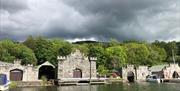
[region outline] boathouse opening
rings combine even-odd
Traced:
[[[10,71],[10,81],[22,81],[23,77],[23,71],[19,69],[14,69]]]
[[[82,70],[77,68],[73,70],[73,78],[82,78]]]
[[[134,82],[134,77],[135,77],[133,72],[131,71],[127,73],[127,78],[129,82]]]
[[[173,76],[171,77],[175,78],[179,78],[179,74],[175,71],[173,72]]]
[[[54,68],[51,66],[41,66],[39,69],[38,79],[42,79],[44,77],[48,79],[46,80],[55,79],[55,68]]]

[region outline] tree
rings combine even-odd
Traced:
[[[0,47],[1,51],[0,52],[0,59],[3,61],[8,62],[12,62],[16,59],[21,59],[21,62],[23,65],[32,64],[36,65],[37,60],[35,56],[35,55],[32,50],[22,44],[18,44],[10,40],[4,40],[0,42]]]
[[[169,62],[173,62],[172,55],[173,57],[172,52],[175,54],[175,59],[178,52],[178,48],[175,41],[172,42],[168,42],[166,46],[165,45],[165,49],[167,53],[167,61]]]
[[[112,69],[120,68],[121,67],[126,64],[127,54],[126,56],[125,48],[121,46],[112,46],[114,47],[110,47],[106,49],[106,51],[108,55],[110,63],[111,64],[113,68]]]
[[[56,53],[54,49],[53,51],[53,46],[51,41],[47,40],[46,39],[42,37],[39,37],[35,39],[35,46],[34,50],[36,57],[38,60],[38,65],[44,63],[46,61],[48,61],[55,65],[57,65],[57,58],[56,60],[57,56],[55,55]]]
[[[88,45],[87,44],[83,44],[79,45],[80,44],[74,44],[73,47],[74,49],[73,50],[77,49],[81,51],[85,56],[88,56],[89,48],[88,50]]]
[[[27,64],[31,64],[36,65],[37,64],[37,60],[34,53],[31,49],[27,47],[22,44],[17,44],[19,45],[15,45],[14,50],[16,52],[15,55],[17,59],[21,59],[21,64],[26,65]]]
[[[165,48],[167,44],[166,42],[162,41],[155,40],[152,44],[153,45],[155,45],[161,48]]]
[[[35,45],[36,43],[35,39],[31,36],[27,36],[29,37],[22,43],[33,50],[35,49]]]
[[[164,48],[161,48],[155,45],[149,45],[148,48],[150,53],[147,60],[147,65],[151,65],[150,66],[157,64],[160,64],[164,62],[165,62],[165,61],[167,57],[167,56],[166,52]]]
[[[72,49],[73,46],[68,42],[66,42],[66,44],[65,42],[59,50],[59,55],[64,56],[65,56],[69,55],[72,51],[73,47]]]
[[[109,43],[109,47],[116,46],[118,46],[120,44],[119,41],[115,39],[111,39]]]
[[[16,57],[11,54],[13,53],[11,53],[13,50],[14,44],[11,40],[5,39],[4,41],[3,39],[0,43],[0,60],[2,61],[9,62],[13,62],[14,61]]]
[[[149,52],[147,46],[144,44],[132,43],[129,43],[125,44],[126,49],[126,53],[128,57],[127,60],[129,64],[140,65],[146,65],[147,63],[147,59],[149,55]]]
[[[103,65],[99,65],[97,70],[99,74],[99,75],[104,76],[108,74],[109,72],[109,70]]]

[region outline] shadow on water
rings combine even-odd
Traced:
[[[23,88],[18,88],[8,90],[10,91],[180,91],[180,84],[168,84],[170,83],[163,84],[149,83],[143,82],[141,83],[129,83],[131,84],[125,83],[121,83],[106,85],[95,85],[79,86],[67,86],[51,87],[35,87]]]

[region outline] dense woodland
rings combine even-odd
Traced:
[[[8,62],[12,62],[16,59],[21,59],[22,61],[22,65],[32,64],[37,65],[41,64],[46,61],[48,61],[57,66],[57,55],[66,56],[68,55],[76,49],[78,49],[86,55],[86,56],[91,57],[97,57],[97,68],[99,73],[103,75],[109,73],[115,69],[118,69],[128,64],[133,64],[136,66],[142,65],[146,65],[150,66],[160,64],[169,63],[173,62],[172,54],[174,57],[177,63],[180,63],[180,42],[174,42],[176,41],[171,42],[157,41],[150,43],[143,41],[128,41],[118,42],[117,40],[113,39],[109,42],[100,42],[86,41],[82,42],[70,43],[64,40],[60,39],[47,39],[43,37],[35,37],[29,36],[24,42],[20,42],[14,41],[8,39],[4,39],[0,41],[0,60],[3,61]]]

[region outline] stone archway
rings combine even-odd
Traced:
[[[174,70],[172,77],[174,78],[178,78],[179,76],[179,74],[175,71]]]
[[[129,71],[127,74],[127,78],[129,82],[134,82],[135,75],[134,74],[132,71]]]
[[[73,78],[82,78],[82,70],[77,68],[73,70]]]
[[[38,67],[38,79],[41,79],[46,78],[47,80],[54,79],[56,78],[55,73],[55,66],[50,63],[51,62],[46,61],[46,62],[42,64],[39,66]]]
[[[13,81],[22,81],[23,77],[23,71],[19,69],[12,69],[14,70],[10,70],[10,80]]]
[[[41,66],[39,69],[38,79],[42,79],[42,77],[44,77],[48,79],[48,80],[51,79],[55,79],[55,69],[51,66]]]

